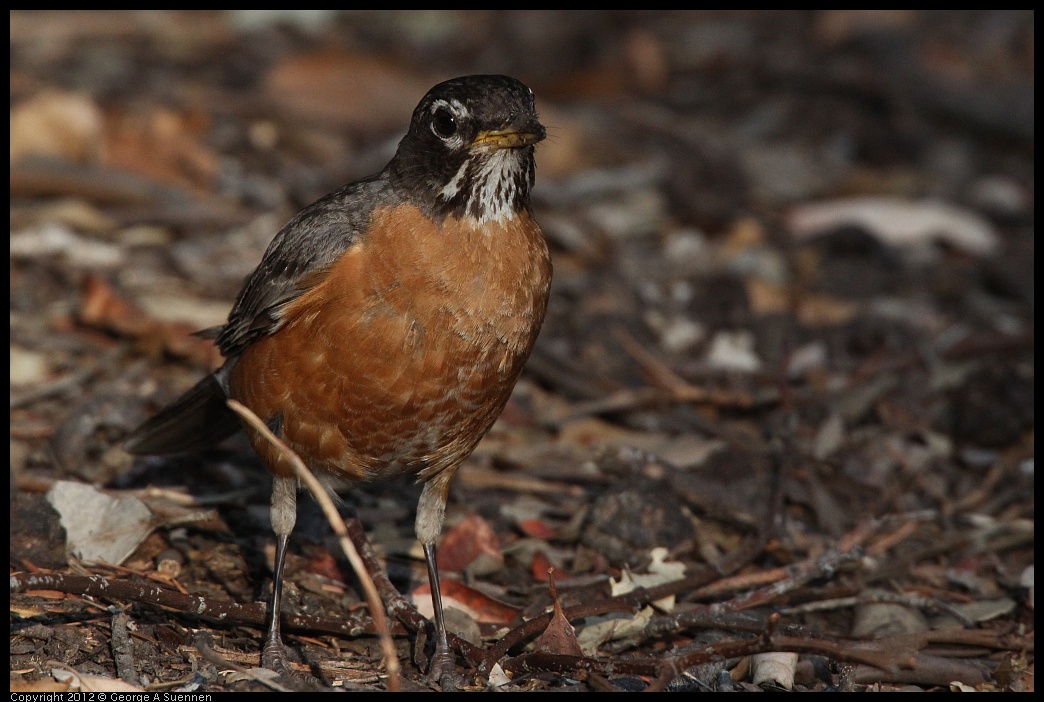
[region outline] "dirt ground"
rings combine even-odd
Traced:
[[[460,471],[451,492],[439,560],[463,690],[959,690],[1034,690],[1034,13],[1005,11],[917,12],[11,11],[11,520],[10,677],[12,689],[207,692],[301,687],[258,670],[273,558],[268,477],[242,436],[205,455],[134,459],[119,447],[131,428],[222,362],[210,342],[189,334],[224,322],[234,297],[275,233],[301,206],[387,163],[420,97],[439,80],[470,73],[507,73],[532,86],[549,138],[538,146],[534,209],[552,250],[555,272],[549,312],[535,350],[504,414]],[[356,576],[312,498],[303,498],[288,560],[284,632],[297,669],[325,688],[427,690],[425,631],[412,611],[393,605],[391,632],[401,672],[388,664]],[[341,512],[358,517],[395,589],[430,613],[425,567],[412,529],[419,488],[405,481],[362,487],[344,495]]]

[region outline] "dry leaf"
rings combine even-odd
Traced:
[[[610,579],[611,595],[616,596],[628,593],[639,587],[650,588],[685,578],[685,567],[683,563],[666,560],[669,552],[665,547],[657,547],[650,551],[651,561],[645,574],[634,574],[627,568],[623,569],[619,580]],[[672,594],[653,603],[662,610],[669,611],[673,609],[675,600]]]
[[[119,297],[111,286],[102,278],[88,274],[83,280],[80,308],[78,318],[81,323],[87,326],[119,334],[137,340],[146,353],[167,353],[174,357],[189,359],[205,367],[217,368],[222,361],[220,352],[210,341],[193,336],[198,327],[180,323],[167,323],[153,318],[136,305]]]
[[[437,552],[438,568],[443,572],[458,573],[462,572],[483,554],[497,563],[503,563],[504,559],[496,533],[485,519],[478,515],[470,515],[447,531]]]
[[[494,688],[503,686],[511,682],[511,678],[507,675],[500,665],[497,662],[492,668],[488,678],[488,682],[489,686]]]
[[[102,676],[81,674],[75,671],[52,669],[52,675],[58,682],[68,684],[70,691],[76,691],[92,693],[110,692],[115,693],[135,693],[144,694],[142,688],[130,684],[120,679]],[[96,697],[100,700],[104,699],[104,695]]]
[[[541,581],[547,577],[547,573],[553,569],[564,577],[568,577],[568,573],[560,568],[556,567],[544,551],[539,549],[534,552],[530,567],[530,571],[535,581]]]
[[[789,212],[788,225],[792,233],[801,238],[807,238],[825,231],[848,225],[860,226],[888,245],[899,247],[922,245],[938,239],[973,254],[988,255],[997,248],[998,240],[991,225],[984,219],[970,211],[947,203],[927,200],[914,202],[897,198],[867,197],[837,200],[796,206]]]
[[[652,607],[646,606],[635,615],[615,614],[590,618],[583,628],[578,637],[578,643],[587,656],[594,656],[602,644],[608,641],[616,641],[632,638],[636,639],[645,636],[645,629],[656,612]]]
[[[10,374],[10,385],[24,387],[42,382],[51,376],[52,368],[46,355],[11,344],[9,348]]]
[[[10,113],[10,157],[11,163],[33,156],[76,162],[91,162],[98,158],[102,149],[102,112],[87,95],[54,91],[44,91],[13,108]]]
[[[530,537],[547,540],[555,537],[557,533],[556,529],[550,526],[540,518],[520,519],[516,524],[519,529],[525,534]]]
[[[148,508],[138,499],[127,496],[110,496],[89,485],[68,481],[58,481],[53,484],[47,495],[47,500],[58,514],[65,532],[68,552],[84,561],[100,563],[120,564],[135,551],[152,530],[152,515]]]
[[[112,269],[123,265],[126,259],[124,250],[117,246],[77,235],[70,227],[63,223],[50,221],[10,234],[10,253],[12,257],[27,259],[58,259],[76,268],[95,269]]]
[[[106,141],[105,162],[114,167],[139,174],[160,182],[184,185],[198,193],[209,194],[219,169],[218,157],[203,144],[210,127],[209,117],[201,112],[177,112],[157,107],[140,112],[113,111],[108,115],[105,123]]]
[[[508,604],[499,601],[474,588],[452,579],[441,579],[440,589],[445,607],[453,607],[464,612],[480,623],[507,625],[517,617],[518,609]],[[433,615],[429,583],[425,583],[414,589],[410,595],[411,601],[421,614],[430,619]]]
[[[575,630],[564,614],[554,583],[553,570],[550,579],[550,587],[554,605],[554,609],[551,621],[535,643],[536,649],[548,653],[564,655],[583,656],[584,653],[577,640]]]
[[[851,635],[855,637],[869,637],[876,638],[928,631],[931,627],[924,615],[918,610],[902,604],[887,602],[869,602],[856,607]],[[865,594],[872,597],[875,591],[867,590]]]
[[[795,675],[799,657],[798,653],[782,652],[772,652],[752,655],[752,682],[756,685],[771,683],[783,689],[789,690],[793,688]]]
[[[721,330],[714,334],[711,340],[705,360],[710,369],[743,372],[756,372],[760,370],[762,363],[756,352],[754,335],[746,330],[731,331]]]

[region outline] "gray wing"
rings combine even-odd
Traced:
[[[216,344],[226,358],[234,357],[259,338],[280,328],[280,309],[321,278],[321,273],[328,268],[363,235],[374,209],[390,202],[391,190],[384,173],[350,184],[320,199],[300,212],[283,227],[268,247],[260,264],[251,275],[237,297],[226,324],[216,332]]]
[[[240,420],[227,406],[228,376],[236,356],[253,341],[280,328],[280,309],[322,278],[322,273],[363,236],[373,209],[391,202],[391,191],[384,174],[348,185],[308,206],[283,227],[269,246],[260,264],[246,281],[224,326],[199,332],[200,337],[214,338],[224,356],[230,359],[222,368],[204,378],[180,398],[135,429],[125,442],[127,450],[137,455],[166,454],[204,449],[217,444],[239,428]]]

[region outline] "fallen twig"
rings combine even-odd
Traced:
[[[278,448],[292,465],[298,477],[307,487],[321,507],[362,585],[372,618],[375,622],[384,657],[388,679],[387,683],[389,691],[400,691],[400,669],[398,657],[394,647],[381,600],[373,581],[353,543],[348,537],[348,530],[323,486],[295,453],[273,434],[269,428],[251,411],[239,402],[229,399],[227,404],[269,442]]]

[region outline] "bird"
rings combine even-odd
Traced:
[[[299,211],[276,235],[237,296],[225,324],[199,333],[214,340],[224,364],[131,432],[123,444],[132,455],[160,455],[206,450],[242,428],[273,479],[270,512],[276,545],[273,586],[261,665],[281,673],[291,673],[280,629],[283,570],[289,539],[296,520],[297,480],[288,459],[231,411],[225,402],[232,398],[251,410],[322,479],[341,488],[411,474],[422,484],[414,527],[424,552],[434,609],[435,651],[428,672],[437,679],[455,664],[446,635],[435,546],[443,525],[450,484],[459,468],[500,415],[533,348],[546,313],[552,275],[549,247],[532,211],[531,193],[535,180],[535,145],[546,137],[531,89],[515,78],[501,75],[469,75],[438,83],[421,98],[393,157],[380,172],[343,186]]]

